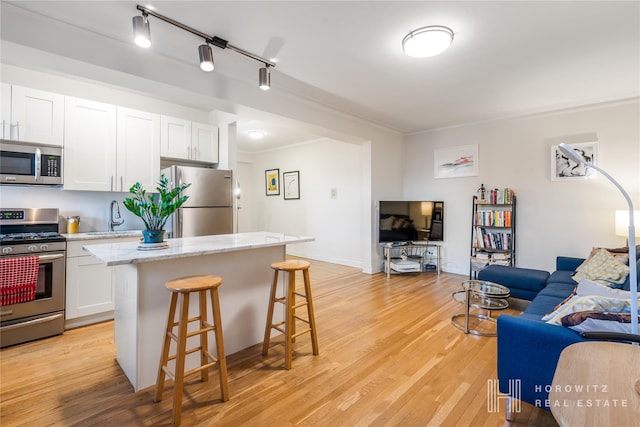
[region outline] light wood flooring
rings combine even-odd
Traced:
[[[283,350],[281,345],[273,346],[267,359],[261,356],[261,346],[257,345],[227,357],[231,400],[221,404],[215,369],[207,382],[187,381],[183,406],[182,426],[504,426],[504,406],[499,414],[487,412],[487,380],[496,378],[496,338],[466,335],[450,324],[450,317],[462,310],[462,305],[452,300],[451,293],[459,289],[464,276],[426,273],[393,276],[388,281],[384,274],[367,275],[354,268],[312,261],[311,277],[321,355],[312,356],[309,334],[299,337],[295,347],[293,367],[290,371],[283,370]],[[0,350],[0,422],[2,426],[162,426],[171,424],[173,386],[170,382],[161,403],[153,403],[153,388],[135,393],[115,360],[112,321],[68,331],[59,336]],[[549,412],[524,404],[521,412],[517,414],[512,426],[557,426]]]

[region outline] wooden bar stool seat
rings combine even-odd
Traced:
[[[314,356],[319,354],[318,344],[309,274],[310,263],[302,260],[285,260],[272,263],[271,267],[274,271],[269,303],[265,334],[262,353],[264,357],[268,355],[271,333],[272,328],[284,334],[285,360],[285,368],[291,370],[293,347],[296,337],[310,332],[313,352]],[[282,303],[285,307],[285,320],[273,324],[273,316],[275,303]],[[281,271],[287,274],[288,278],[285,285],[284,296],[277,298],[278,276]],[[296,292],[296,285],[295,276],[297,271],[302,271],[304,284],[304,293]],[[307,307],[307,318],[296,316],[296,308]],[[306,328],[296,333],[296,320],[304,323]],[[301,297],[302,301],[296,303],[296,296]]]
[[[229,399],[227,371],[219,304],[218,288],[223,281],[220,277],[208,275],[179,278],[168,282],[164,285],[171,293],[170,306],[163,346],[159,367],[154,401],[159,402],[162,398],[164,388],[165,376],[169,376],[174,382],[173,425],[179,425],[181,420],[184,377],[199,372],[201,381],[208,381],[208,369],[217,364],[219,372],[221,398],[223,402]],[[192,292],[197,292],[199,299],[199,315],[189,319],[189,297]],[[185,372],[185,360],[187,355],[196,352],[200,352],[200,366]],[[217,353],[215,358],[209,351],[207,334],[213,331],[215,338]],[[198,347],[187,349],[186,344],[188,337],[199,336],[200,343]],[[213,323],[207,322],[207,291],[210,293]],[[199,329],[188,332],[188,323],[199,321]],[[176,342],[176,355],[169,356],[171,340]],[[181,297],[178,321],[175,317],[179,296]],[[167,366],[170,360],[175,360],[175,367],[173,371]],[[178,330],[177,335],[173,331],[176,326]]]

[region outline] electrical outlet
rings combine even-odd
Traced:
[[[331,189],[331,199],[337,199],[337,188],[333,187]]]

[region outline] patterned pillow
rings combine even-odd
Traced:
[[[619,248],[605,248],[593,247],[592,250],[587,258],[588,259],[595,255],[600,249],[605,249],[610,253],[618,260],[627,266],[629,263],[629,247]]]
[[[624,282],[629,272],[629,267],[618,260],[605,249],[600,249],[591,257],[579,266],[572,278],[578,283],[583,277],[597,283],[612,287],[620,287]]]
[[[578,332],[588,332],[592,331],[607,332],[615,332],[632,333],[631,322],[631,314],[614,313],[591,311],[582,311],[567,315],[561,319],[562,325]]]
[[[630,300],[625,299],[602,297],[604,296],[576,296],[556,310],[544,316],[542,320],[552,324],[560,325],[563,317],[569,314],[582,311],[597,311],[619,313],[630,313]]]

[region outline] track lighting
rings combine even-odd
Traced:
[[[141,47],[147,48],[151,46],[150,35],[150,31],[148,19],[149,15],[159,19],[170,24],[204,39],[205,43],[198,47],[200,66],[202,70],[209,72],[214,70],[214,63],[211,45],[223,49],[230,49],[265,65],[259,69],[259,87],[264,90],[270,89],[270,67],[275,67],[275,63],[230,44],[228,41],[216,36],[210,36],[197,30],[154,11],[141,5],[137,5],[136,9],[142,12],[142,16],[137,16],[133,17],[134,42]]]
[[[200,67],[203,71],[210,72],[214,70],[214,63],[212,51],[211,47],[207,44],[203,44],[198,47],[200,62]]]
[[[259,85],[260,89],[265,90],[269,90],[270,88],[270,76],[269,67],[267,64],[266,66],[259,69]]]
[[[137,16],[133,17],[133,21],[134,41],[139,47],[147,48],[151,46],[150,35],[150,29],[148,20],[146,14],[142,16]]]

